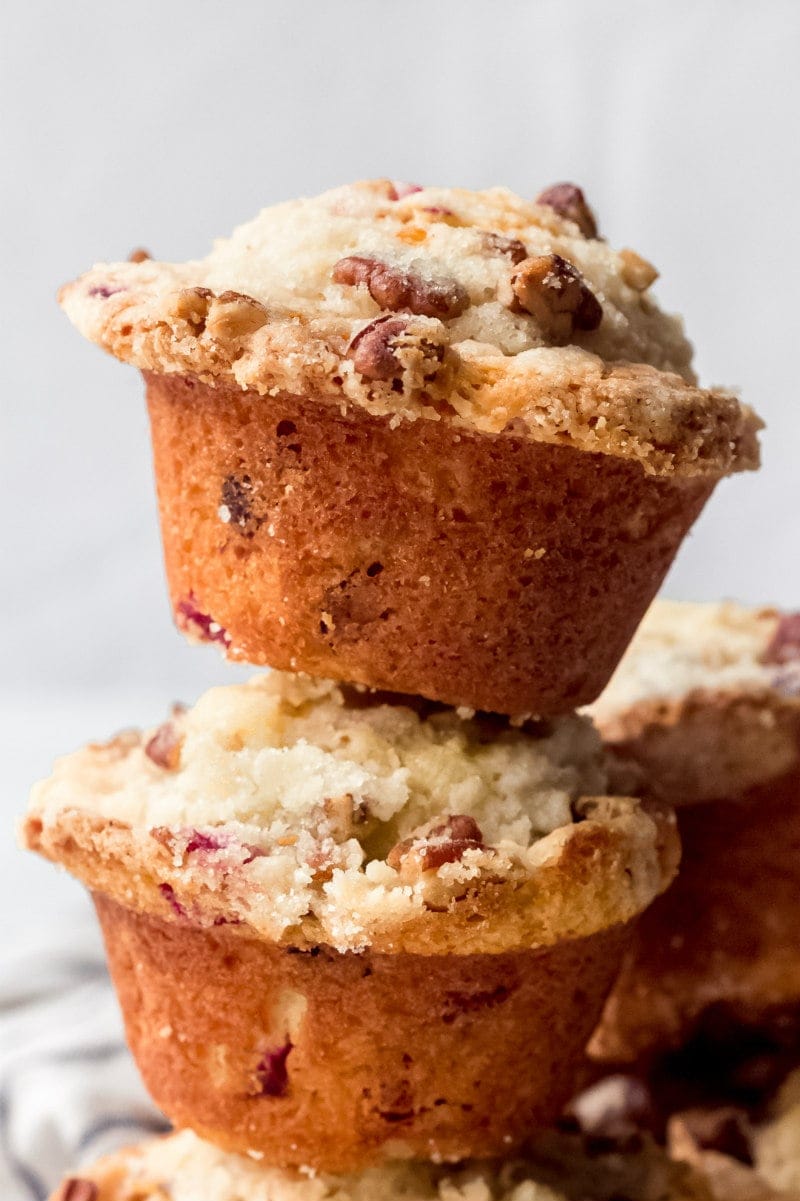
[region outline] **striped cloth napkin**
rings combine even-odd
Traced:
[[[124,1043],[120,1015],[106,971],[101,943],[90,913],[65,930],[55,923],[46,943],[14,952],[0,963],[0,1198],[4,1201],[45,1201],[63,1175],[100,1156],[167,1128],[163,1118],[149,1101]]]

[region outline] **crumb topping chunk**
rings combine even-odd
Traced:
[[[303,676],[271,671],[247,684],[210,689],[191,710],[174,707],[167,721],[155,731],[129,732],[62,758],[33,792],[26,830],[27,842],[62,860],[82,840],[92,850],[78,875],[106,862],[115,889],[133,876],[156,881],[159,912],[192,919],[200,897],[200,920],[243,921],[274,940],[310,921],[324,930],[324,940],[342,949],[370,945],[372,934],[431,912],[446,912],[477,888],[506,886],[509,898],[562,854],[572,832],[617,831],[642,869],[616,879],[634,908],[660,884],[656,826],[632,800],[608,797],[606,770],[598,734],[587,719],[576,715],[548,721],[513,721],[418,701],[398,699]],[[603,922],[588,900],[585,914],[575,901],[576,921]],[[600,868],[591,888],[607,891]]]
[[[60,292],[60,302],[78,329],[116,356],[144,370],[194,375],[207,384],[219,379],[265,394],[304,394],[405,420],[441,420],[499,435],[513,425],[530,437],[638,459],[648,472],[721,473],[757,464],[756,420],[729,392],[698,388],[691,365],[692,351],[679,318],[663,313],[649,292],[658,272],[629,248],[618,252],[597,236],[596,223],[583,194],[574,184],[557,184],[530,202],[501,187],[475,191],[371,180],[267,208],[214,245],[207,257],[185,263],[159,262],[139,251],[127,262],[99,264]]]

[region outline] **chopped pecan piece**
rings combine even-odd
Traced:
[[[782,665],[800,660],[800,612],[781,615],[771,640],[762,657],[762,662],[766,664]]]
[[[470,302],[465,289],[455,280],[441,281],[428,280],[413,272],[364,256],[348,256],[338,261],[333,267],[332,278],[335,283],[353,286],[364,285],[379,307],[395,312],[405,310],[415,314],[443,319],[459,316],[467,307]]]
[[[254,332],[266,324],[268,318],[265,306],[251,296],[228,290],[217,296],[211,304],[206,326],[207,331],[212,337],[223,340],[232,340],[243,337]]]
[[[139,263],[153,259],[151,255],[145,248],[138,247],[132,250],[127,260],[132,263]]]
[[[216,340],[235,340],[254,332],[267,322],[268,317],[266,307],[251,296],[228,290],[216,296],[209,288],[199,286],[181,289],[172,302],[172,315],[190,325],[197,336],[206,331]]]
[[[563,182],[548,187],[536,197],[535,203],[551,208],[561,216],[575,223],[587,239],[595,239],[599,236],[595,216],[587,203],[582,189],[576,185],[568,182]]]
[[[437,327],[414,329],[408,318],[386,316],[375,319],[353,337],[347,352],[356,370],[368,379],[387,381],[399,377],[410,363],[426,378],[432,378],[443,361],[445,352],[443,327],[437,326],[442,339],[437,338]],[[410,356],[402,355],[402,351],[413,352]]]
[[[690,1139],[697,1148],[719,1152],[748,1165],[752,1165],[752,1132],[746,1111],[730,1106],[715,1109],[689,1109],[673,1117],[672,1122],[680,1125],[681,1135]]]
[[[203,332],[213,294],[209,288],[197,286],[185,288],[179,291],[174,298],[172,305],[172,315],[176,318],[187,322],[198,335]]]
[[[178,732],[173,721],[169,719],[159,727],[145,745],[144,751],[148,758],[160,768],[170,771],[176,771],[179,765],[182,737]]]
[[[460,861],[467,850],[484,849],[482,831],[473,818],[466,815],[450,815],[446,820],[407,838],[394,846],[386,857],[388,865],[398,870],[410,858],[419,871],[434,871],[445,864]]]
[[[400,374],[403,369],[395,356],[393,346],[395,338],[404,333],[407,327],[407,321],[401,317],[381,317],[366,326],[355,335],[350,344],[348,352],[356,371],[372,380],[389,380]]]
[[[597,329],[603,317],[602,307],[576,267],[559,255],[554,253],[527,259],[516,268],[511,277],[511,286],[516,305],[533,316],[541,327],[546,338],[554,344],[561,345],[568,343],[576,329],[587,331]]]
[[[355,810],[352,794],[347,793],[334,797],[326,798],[323,804],[323,811],[329,825],[331,837],[337,842],[344,842],[351,837],[355,818]]]
[[[619,252],[621,263],[621,275],[624,282],[630,287],[639,292],[644,292],[655,282],[659,274],[657,269],[645,259],[634,251],[626,248]]]
[[[493,253],[501,254],[508,258],[517,266],[528,257],[528,250],[521,241],[494,232],[486,231],[483,235],[483,241],[489,251]]]
[[[86,1179],[70,1178],[63,1182],[55,1197],[55,1201],[96,1201],[99,1196],[98,1186],[93,1182]]]

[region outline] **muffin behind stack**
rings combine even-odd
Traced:
[[[724,603],[704,605],[659,601],[649,611],[607,691],[591,710],[613,756],[616,775],[634,770],[636,791],[675,805],[684,851],[679,879],[643,919],[590,1050],[600,1063],[621,1065],[651,1064],[695,1041],[695,1056],[717,1044],[716,1059],[731,1059],[735,1044],[753,1056],[753,1037],[764,1052],[773,1045],[800,1063],[800,943],[796,900],[800,891],[800,616]]]
[[[579,1081],[584,1050],[641,913],[672,880],[679,855],[670,806],[611,795],[596,733],[574,710],[601,692],[700,508],[723,474],[757,465],[756,420],[731,394],[697,387],[680,324],[658,310],[648,291],[656,272],[632,251],[613,252],[600,238],[579,189],[561,184],[530,204],[501,189],[478,194],[373,181],[267,210],[195,264],[137,262],[97,267],[62,291],[62,304],[83,333],[145,372],[170,598],[179,628],[237,658],[283,670],[242,688],[219,688],[145,737],[131,733],[67,758],[33,795],[25,842],[75,872],[94,892],[131,1045],[152,1095],[170,1117],[226,1149],[278,1166],[351,1173],[401,1156],[446,1161],[511,1154],[557,1115]]]

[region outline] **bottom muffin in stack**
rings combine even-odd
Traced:
[[[35,791],[23,834],[28,845],[67,867],[93,890],[131,1047],[153,1098],[177,1126],[187,1126],[227,1150],[262,1155],[270,1164],[349,1172],[396,1156],[446,1160],[511,1153],[558,1113],[577,1085],[586,1045],[633,933],[634,920],[670,882],[679,856],[670,811],[607,794],[601,741],[587,719],[575,716],[521,726],[421,702],[391,699],[303,677],[272,673],[245,686],[220,687],[149,735],[128,734],[65,758]]]

